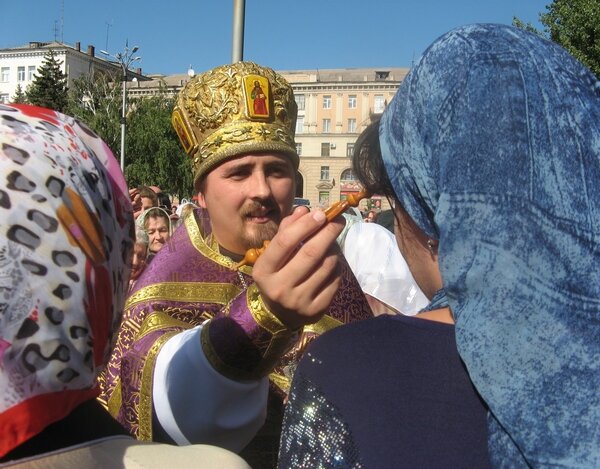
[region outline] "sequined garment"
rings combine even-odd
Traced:
[[[234,264],[231,259],[220,254],[211,234],[205,212],[198,210],[186,217],[183,224],[160,251],[138,281],[126,304],[123,320],[116,345],[106,374],[101,381],[102,387],[101,401],[118,420],[139,440],[152,440],[152,381],[155,362],[160,349],[173,335],[212,319],[203,328],[203,350],[212,352],[217,356],[213,362],[207,354],[208,359],[219,372],[234,379],[252,379],[259,369],[263,375],[269,370],[263,370],[265,362],[257,363],[251,358],[240,356],[238,363],[226,363],[222,366],[226,348],[231,345],[221,318],[236,321],[252,343],[265,345],[265,330],[256,332],[256,314],[249,314],[247,310],[253,308],[255,289],[249,266],[236,271],[231,268]],[[280,402],[287,392],[297,362],[306,344],[319,334],[344,323],[370,317],[371,313],[360,288],[349,268],[345,266],[343,283],[335,297],[326,316],[316,324],[306,327],[292,347],[279,362],[271,374],[272,388],[280,392]],[[277,322],[272,317],[267,325],[269,330],[276,332]],[[205,334],[211,343],[205,348]],[[284,346],[287,338],[283,337],[280,346]]]
[[[364,467],[360,462],[358,449],[353,440],[351,431],[340,413],[318,388],[300,374],[294,379],[295,387],[290,391],[288,404],[282,425],[286,430],[280,443],[280,452],[281,456],[278,462],[278,468],[312,469],[317,468],[353,468],[358,469]],[[316,360],[309,353],[306,358],[310,360]]]

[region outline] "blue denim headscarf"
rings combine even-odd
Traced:
[[[407,77],[385,112],[380,127],[381,146],[386,168],[400,203],[425,233],[439,241],[439,261],[445,291],[456,321],[457,345],[473,382],[490,409],[490,451],[494,463],[512,466],[522,464],[600,467],[600,85],[592,74],[560,47],[533,34],[503,25],[472,25],[456,29],[435,41]]]

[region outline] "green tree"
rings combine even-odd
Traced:
[[[18,84],[16,90],[15,88],[15,93],[12,99],[12,103],[18,104],[22,104],[27,102],[25,93],[24,92],[20,84]]]
[[[162,90],[156,96],[134,99],[130,99],[126,120],[125,159],[125,175],[129,187],[144,185],[158,185],[167,193],[181,197],[189,197],[193,192],[191,160],[182,150],[170,120],[175,101]],[[122,83],[120,74],[111,75],[103,73],[97,73],[89,77],[83,76],[75,80],[69,92],[68,113],[84,122],[100,136],[110,147],[118,160],[120,155]]]
[[[600,0],[555,0],[546,7],[547,12],[540,15],[540,20],[551,40],[561,45],[575,57],[587,66],[600,78]]]
[[[127,125],[125,163],[125,170],[126,178],[130,187],[142,185],[156,185],[169,194],[180,197],[189,197],[193,191],[191,158],[184,153],[171,123],[171,116],[174,105],[174,99],[163,93],[150,97],[137,99],[131,102],[131,110],[127,116]]]
[[[530,23],[526,23],[521,20],[517,17],[513,17],[512,24],[514,26],[523,30],[537,34],[541,36],[545,37],[544,33],[536,28]]]
[[[97,72],[90,75],[84,75],[74,80],[72,87],[69,89],[67,113],[83,121],[99,135],[107,144],[116,156],[120,153],[120,125],[121,107],[120,74],[116,73],[113,75],[101,72]]]
[[[27,102],[34,105],[45,107],[61,112],[65,112],[68,98],[67,79],[60,67],[61,63],[56,58],[52,50],[44,57],[44,61],[35,76],[33,81],[26,91]]]
[[[540,35],[559,44],[589,68],[600,79],[600,0],[554,0],[546,6],[546,13],[540,13],[540,21],[544,26],[544,31],[539,31],[530,23],[526,23],[514,16],[512,25]]]

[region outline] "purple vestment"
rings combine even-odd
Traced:
[[[251,276],[251,267],[243,267],[238,271],[231,269],[235,264],[231,259],[219,253],[218,246],[211,235],[208,218],[204,211],[197,210],[189,215],[141,276],[127,301],[117,342],[105,375],[101,380],[102,393],[100,398],[112,414],[139,440],[152,440],[152,410],[153,406],[152,385],[155,361],[162,346],[174,335],[210,320],[203,327],[201,335],[202,348],[211,365],[223,375],[233,379],[258,379],[269,374],[273,388],[279,391],[281,397],[285,396],[296,365],[306,345],[319,334],[342,324],[371,317],[371,312],[359,285],[347,264],[343,263],[343,281],[326,315],[317,323],[306,327],[301,331],[291,331],[266,309]]]

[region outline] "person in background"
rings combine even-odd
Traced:
[[[157,206],[161,208],[170,213],[172,210],[172,206],[171,201],[168,194],[164,192],[161,191],[156,194],[157,196]]]
[[[453,30],[433,43],[400,86],[370,139],[382,142],[380,154],[370,144],[356,149],[354,171],[367,189],[393,199],[398,244],[419,286],[432,302],[417,318],[383,316],[332,331],[316,341],[298,367],[286,409],[280,467],[324,467],[335,464],[347,467],[600,467],[600,456],[600,186],[600,100],[598,79],[561,47],[534,34],[504,25],[470,25]]]
[[[145,230],[136,229],[135,243],[134,245],[131,271],[129,283],[128,294],[132,291],[138,278],[139,278],[147,265],[149,253],[148,248],[148,235]]]
[[[158,207],[158,198],[156,192],[148,186],[142,186],[138,189],[141,203],[141,208],[142,212],[149,209],[153,207]]]
[[[368,223],[375,223],[377,219],[377,211],[373,209],[368,211],[364,219],[365,222]]]
[[[178,206],[176,211],[174,215],[171,215],[171,219],[174,227],[176,228],[180,226],[183,222],[185,217],[186,217],[195,210],[198,206],[191,202],[184,202]]]
[[[153,207],[143,212],[137,219],[136,224],[138,230],[142,230],[147,234],[148,242],[148,253],[154,256],[167,243],[171,236],[172,232],[170,214],[160,207]],[[146,261],[149,263],[151,258]]]
[[[154,207],[158,206],[158,200],[156,194],[150,187],[146,186],[141,186],[138,188],[129,189],[129,194],[130,198],[133,208],[134,219],[137,219],[144,211]]]
[[[270,69],[250,62],[239,62],[196,75],[180,92],[173,115],[173,124],[187,153],[193,158],[194,180],[199,208],[183,218],[181,226],[142,274],[125,306],[124,319],[103,386],[102,399],[110,411],[137,439],[173,442],[180,445],[203,442],[258,456],[249,461],[253,466],[275,464],[283,402],[298,359],[305,345],[321,332],[372,315],[361,289],[334,243],[343,226],[340,219],[327,224],[322,211],[309,212],[304,206],[292,211],[295,189],[295,176],[299,161],[293,136],[297,111],[292,89],[285,79]],[[261,82],[266,114],[254,115],[251,91],[254,80]],[[270,239],[270,243],[253,266],[238,266],[248,249],[261,247]]]

